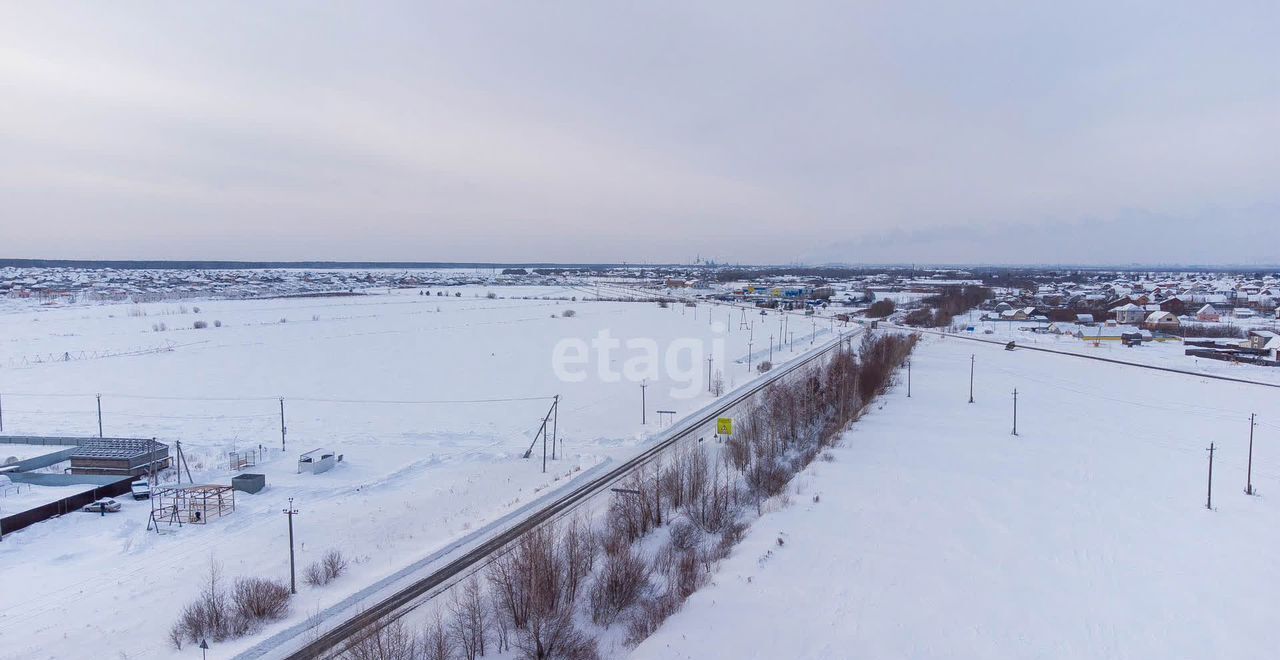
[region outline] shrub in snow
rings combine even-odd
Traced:
[[[215,320],[214,323],[214,328],[218,328],[222,327],[222,322],[219,320]]]
[[[637,605],[627,622],[627,633],[625,641],[629,645],[637,645],[658,629],[662,623],[680,608],[682,601],[675,593],[666,592],[660,595],[643,599]]]
[[[202,320],[198,320],[193,323],[193,329],[204,329],[208,327],[208,323]]]
[[[588,595],[588,605],[593,622],[607,627],[613,623],[621,613],[637,601],[648,584],[650,568],[642,555],[629,547],[611,555],[606,555],[603,565]]]
[[[683,520],[671,526],[669,533],[671,546],[678,551],[682,552],[694,549],[701,540],[701,533],[692,523],[686,520]]]
[[[348,561],[340,551],[334,549],[327,552],[321,561],[325,574],[331,581],[339,577],[346,572],[349,564]]]
[[[562,312],[561,315],[566,318],[571,318],[576,316],[576,311],[571,309],[567,309]]]
[[[765,361],[761,361],[757,367],[758,372],[763,373],[770,371],[773,365],[770,361],[766,360]]]
[[[304,581],[309,585],[318,587],[327,585],[347,571],[349,562],[341,552],[335,549],[331,549],[318,561],[308,565],[304,572]]]
[[[497,294],[493,292],[490,292],[486,293],[486,298],[489,299],[495,299],[497,298]]]
[[[192,308],[194,313],[198,314],[201,313],[201,309],[197,306],[196,306]]]
[[[323,569],[319,562],[313,562],[306,567],[303,572],[304,581],[308,586],[318,587],[327,585],[328,581],[325,576]]]
[[[204,638],[219,641],[226,639],[232,632],[232,610],[222,583],[221,567],[216,562],[211,562],[205,585],[196,601],[189,604],[182,609],[178,620],[170,630],[170,639],[178,649],[183,641],[197,643]]]
[[[600,657],[595,640],[574,626],[571,613],[565,612],[547,616],[534,616],[526,628],[518,631],[515,646],[520,653],[519,657],[529,660],[553,659],[562,660],[596,660]]]
[[[276,620],[284,617],[288,610],[291,595],[288,587],[281,582],[260,578],[241,578],[236,580],[231,596],[231,601],[237,618],[246,624],[252,624],[259,621]],[[246,629],[252,628],[252,625],[245,625]]]

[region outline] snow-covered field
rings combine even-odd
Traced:
[[[912,398],[901,383],[847,433],[832,462],[816,462],[792,484],[789,505],[759,519],[713,580],[632,654],[634,658],[1270,658],[1280,644],[1280,609],[1275,608],[1275,585],[1280,584],[1280,510],[1271,502],[1280,491],[1280,429],[1274,389],[1028,351],[1015,351],[949,338],[929,337],[913,357]],[[1244,494],[1250,413],[1259,413],[1252,477],[1258,496]],[[1213,511],[1205,510],[1209,443],[1215,443]],[[976,354],[976,403],[967,404],[970,354]],[[1018,389],[1018,436],[1011,435],[1012,392]]]
[[[92,485],[49,486],[20,483],[8,483],[0,478],[0,516],[5,516],[17,513],[84,492],[93,489]]]
[[[65,516],[5,537],[0,551],[0,658],[181,658],[167,645],[166,632],[181,605],[193,598],[212,558],[222,565],[226,576],[288,576],[287,528],[281,511],[293,497],[299,565],[304,566],[336,547],[354,560],[350,574],[324,589],[301,586],[290,618],[249,639],[223,643],[209,657],[227,657],[267,634],[296,622],[563,484],[591,465],[628,455],[660,426],[656,410],[674,410],[676,418],[706,404],[706,360],[696,349],[725,346],[712,365],[729,390],[754,376],[745,361],[750,340],[755,363],[769,354],[759,318],[753,334],[740,328],[741,310],[713,308],[583,301],[584,291],[555,287],[448,287],[446,297],[408,289],[355,297],[41,307],[8,300],[0,314],[0,373],[5,433],[29,435],[97,435],[97,394],[101,394],[104,435],[181,441],[196,483],[229,483],[228,451],[263,448],[259,464],[245,471],[267,474],[268,489],[257,495],[237,494],[235,514],[208,524],[146,532],[149,504],[125,497],[120,514]],[[565,381],[552,366],[558,343],[567,338],[591,342],[602,331],[619,340],[652,339],[661,352],[658,376],[647,382],[647,426],[641,426],[641,387],[624,373],[643,349],[622,344],[604,362],[593,346],[575,368],[582,381]],[[538,448],[532,460],[521,459],[555,394],[561,395],[557,429],[563,445],[543,475]],[[297,454],[318,447],[345,455],[336,469],[320,475],[296,474]],[[800,353],[815,326],[801,321],[794,325],[796,350],[774,351],[778,364]],[[285,400],[288,451],[280,451],[280,396]],[[819,340],[830,330],[818,324]]]
[[[1073,336],[1035,333],[1028,329],[1042,324],[1026,322],[968,321],[966,317],[957,317],[956,324],[961,327],[972,325],[976,332],[963,334],[988,340],[1015,341],[1019,344],[1033,345],[1143,364],[1280,384],[1280,368],[1243,364],[1194,357],[1185,355],[1186,346],[1181,340],[1153,341],[1138,347],[1127,347],[1114,340],[1094,341],[1077,339]],[[1273,330],[1277,326],[1271,321],[1261,320],[1244,327],[1251,329]],[[991,330],[993,334],[985,334],[985,330]]]
[[[44,445],[0,443],[0,465],[4,465],[9,459],[20,461],[45,455],[69,448],[69,446],[53,445]]]

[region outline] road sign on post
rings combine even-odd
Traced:
[[[733,434],[733,422],[732,418],[718,418],[717,423],[717,434],[722,435],[729,436]]]

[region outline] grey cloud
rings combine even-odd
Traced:
[[[728,261],[1025,261],[1100,262],[1129,254],[1104,241],[1074,240],[1042,251],[1055,234],[1114,235],[1143,245],[1138,261],[1244,261],[1266,258],[1232,237],[1208,235],[1190,245],[1162,238],[1170,225],[1186,233],[1207,222],[1270,230],[1280,196],[1280,20],[1275,3],[837,3],[380,3],[340,6],[299,3],[7,5],[0,18],[0,253],[18,257],[667,261],[710,255]]]

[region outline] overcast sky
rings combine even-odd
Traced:
[[[698,255],[734,262],[1105,263],[1280,263],[1280,2],[744,2],[415,2],[8,2],[0,5],[0,257],[71,258],[686,262]]]

